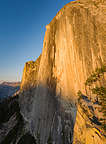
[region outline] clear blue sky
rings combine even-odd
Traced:
[[[66,4],[72,0],[0,0],[0,80],[17,81],[21,80],[22,76],[22,74],[25,62],[31,60],[35,60],[40,54],[42,50],[45,31],[45,27],[53,18],[60,9]]]

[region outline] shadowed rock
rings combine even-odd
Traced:
[[[76,143],[85,144],[104,144],[105,142],[104,137],[94,122],[89,119],[89,112],[92,117],[94,116],[93,109],[89,108],[89,106],[93,106],[92,101],[84,97],[80,105],[76,106],[77,97],[77,93],[80,89],[85,97],[86,95],[85,82],[87,78],[91,75],[94,70],[99,67],[106,64],[105,41],[105,32],[104,28],[106,20],[105,13],[104,15],[105,7],[105,0],[80,0],[78,1],[71,2],[58,12],[56,16],[50,23],[50,24],[46,26],[46,30],[43,47],[42,54],[38,59],[37,62],[27,62],[24,69],[21,87],[19,99],[20,112],[24,122],[25,123],[24,128],[26,132],[30,133],[34,137],[30,137],[32,142],[34,138],[37,143],[45,144],[49,143],[56,144],[78,144]],[[25,132],[24,137],[20,139],[22,143],[24,138],[26,139]],[[106,77],[104,75],[104,82]],[[100,81],[98,84],[101,85]]]

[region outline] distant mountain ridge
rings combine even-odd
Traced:
[[[1,84],[5,81],[2,80],[0,80],[0,84]]]
[[[22,81],[19,92],[16,96],[9,97],[0,103],[0,144],[106,144],[106,139],[105,132],[103,128],[105,128],[105,120],[104,116],[106,93],[106,61],[104,37],[105,30],[104,30],[106,18],[104,13],[105,9],[105,0],[78,0],[68,4],[61,9],[54,18],[49,25],[46,26],[46,30],[41,58],[36,61],[31,61],[26,63],[24,69],[23,74]]]
[[[0,84],[10,86],[16,87],[14,86],[19,86],[20,84],[20,82],[8,82],[4,81]]]
[[[11,96],[17,92],[20,88],[20,82],[9,82],[1,81],[0,84],[0,99],[10,96]]]

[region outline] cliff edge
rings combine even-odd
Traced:
[[[105,138],[104,131],[101,132],[101,129],[98,125],[101,123],[95,123],[98,119],[96,112],[94,103],[95,103],[93,96],[89,94],[90,92],[89,87],[86,88],[85,83],[88,78],[95,70],[100,68],[106,65],[105,28],[106,22],[106,18],[105,13],[106,5],[105,0],[80,0],[71,2],[65,6],[61,9],[50,23],[46,27],[46,31],[43,46],[42,55],[38,61],[38,66],[36,66],[35,62],[28,62],[25,66],[23,75],[21,88],[22,92],[20,96],[20,103],[21,113],[27,123],[27,128],[34,137],[39,140],[43,144],[50,142],[54,144],[69,144],[73,143],[78,144],[105,144]],[[84,107],[86,106],[85,112],[81,106],[81,105],[77,104],[78,98],[78,94],[77,94],[79,90],[84,94],[82,95],[88,98],[81,100],[81,102]],[[97,82],[97,85],[106,87],[105,86],[106,75],[104,70],[103,80]],[[93,85],[95,89],[96,84],[93,84]],[[90,105],[92,107],[89,112]],[[88,111],[90,115],[86,115]]]

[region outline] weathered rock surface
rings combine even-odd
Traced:
[[[93,1],[93,0],[82,0],[78,1],[75,1],[68,4],[61,9],[51,22],[51,23],[46,26],[46,31],[43,48],[42,55],[39,64],[39,69],[37,69],[37,76],[33,70],[37,68],[31,62],[31,67],[29,66],[27,72],[27,65],[25,66],[22,83],[22,88],[26,84],[30,89],[23,92],[20,97],[20,101],[21,113],[26,121],[29,123],[28,128],[34,137],[37,137],[38,133],[41,143],[46,144],[49,139],[52,143],[61,144],[71,144],[73,140],[73,128],[74,128],[74,144],[81,143],[91,144],[100,143],[105,143],[104,139],[96,134],[96,129],[91,127],[87,128],[86,126],[88,118],[81,117],[85,114],[78,105],[78,110],[75,104],[77,100],[77,93],[80,89],[86,96],[85,86],[85,82],[88,77],[96,68],[106,64],[106,58],[105,35],[105,21],[106,23],[105,10],[106,6],[104,0],[100,1],[100,0]],[[35,88],[30,88],[36,80]],[[75,116],[77,111],[77,117]],[[82,132],[84,127],[84,132]],[[74,127],[75,123],[75,129]]]
[[[96,68],[106,64],[106,58],[105,35],[105,24],[106,20],[105,13],[106,6],[105,4],[105,0],[80,0],[78,1],[71,2],[64,7],[64,8],[60,10],[54,19],[46,27],[46,31],[42,53],[41,57],[37,61],[37,66],[35,62],[29,62],[26,64],[24,69],[21,87],[21,93],[19,99],[20,111],[25,123],[24,128],[36,139],[36,143],[47,144],[73,144],[105,144],[105,136],[101,133],[101,129],[97,130],[99,123],[95,124],[95,114],[92,109],[89,112],[89,106],[93,108],[92,102],[87,102],[83,100],[84,107],[86,106],[85,112],[81,106],[81,105],[76,106],[77,98],[77,93],[80,89],[84,95],[86,95],[85,84],[84,84],[86,80]],[[90,113],[94,119],[90,119],[88,114],[86,113]]]
[[[82,100],[82,102],[78,105],[77,112],[76,120],[74,128],[74,137],[73,144],[105,144],[106,142],[106,136],[104,132],[101,128],[101,123],[96,116],[95,109],[95,105],[98,106],[97,104],[92,104],[92,103],[90,100],[89,102],[85,99],[86,100]]]
[[[20,113],[20,110],[18,100],[18,94],[17,96],[11,97],[9,97],[5,99],[1,102],[0,103],[0,144],[31,144],[29,143],[34,144],[36,144],[34,137],[32,136],[31,135],[25,128],[26,127],[23,119]]]
[[[21,85],[21,88],[20,89],[24,90],[25,88],[25,90],[29,88],[34,87],[36,85],[37,77],[38,72],[40,63],[41,55],[40,55],[38,59],[34,62],[35,61],[30,61],[26,63],[24,68],[23,73]]]

